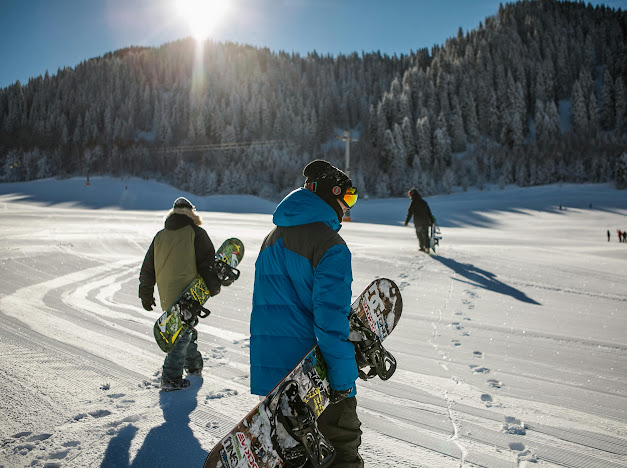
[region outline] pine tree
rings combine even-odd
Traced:
[[[585,96],[580,85],[579,81],[576,81],[573,87],[572,98],[572,127],[574,135],[587,135],[589,128],[588,113]]]
[[[534,115],[536,140],[538,144],[542,146],[547,143],[550,139],[549,131],[548,126],[548,120],[544,108],[544,103],[538,100],[537,99],[535,106],[535,117]]]
[[[599,117],[597,100],[596,95],[593,90],[589,95],[587,104],[588,112],[589,132],[594,138],[598,137],[599,133]]]
[[[603,79],[601,97],[600,122],[601,129],[606,130],[611,130],[615,128],[616,121],[615,117],[616,107],[614,101],[614,90],[613,92],[614,84],[611,75],[608,69],[605,69],[603,73]]]
[[[431,140],[432,136],[428,117],[422,117],[416,121],[416,132],[417,154],[422,170],[430,170],[433,163],[433,152]]]
[[[624,85],[623,79],[619,75],[616,79],[614,87],[615,102],[615,106],[616,130],[619,135],[623,134],[625,130],[626,116],[626,101]]]
[[[623,153],[616,161],[615,170],[615,182],[616,188],[621,189],[627,189],[627,153]]]
[[[442,176],[445,168],[449,166],[451,161],[451,141],[446,127],[446,123],[442,114],[439,115],[438,124],[433,136],[434,173],[433,175],[437,178]]]
[[[456,99],[453,99],[453,110],[450,116],[450,122],[449,129],[450,129],[452,152],[456,153],[464,151],[466,148],[466,135],[464,129],[464,124],[461,110]]]
[[[402,123],[402,134],[404,147],[406,152],[409,157],[413,157],[416,152],[416,143],[415,141],[413,127],[409,117],[405,117]]]

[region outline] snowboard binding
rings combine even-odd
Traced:
[[[187,298],[182,298],[180,301],[180,308],[179,313],[182,321],[190,327],[193,328],[198,324],[198,318],[206,318],[211,312],[207,309],[197,302],[191,299]]]
[[[310,407],[302,401],[298,393],[298,383],[293,380],[288,380],[281,385],[271,400],[268,405],[272,415],[270,419],[272,444],[277,453],[288,468],[302,468],[307,462],[315,468],[328,468],[335,458],[335,451],[332,445],[318,429],[315,416]],[[279,441],[277,430],[279,422],[297,444],[291,447],[283,447]]]
[[[354,341],[355,353],[359,377],[363,380],[367,380],[378,376],[384,381],[389,379],[395,372],[397,365],[396,358],[383,347],[379,338],[371,329],[363,325],[362,322],[353,315],[348,318],[351,322],[351,327],[362,335],[363,339],[358,341]]]
[[[225,261],[216,258],[215,265],[215,270],[217,275],[220,282],[223,286],[228,286],[238,279],[240,275],[240,271],[236,268],[232,267]]]

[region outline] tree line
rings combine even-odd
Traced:
[[[616,182],[617,186],[625,186],[626,99],[625,95],[627,15],[620,9],[551,0],[525,1],[500,6],[498,12],[467,33],[461,30],[442,45],[391,56],[377,52],[331,56],[312,52],[304,56],[238,44],[179,40],[157,48],[129,47],[92,60],[0,89],[0,181],[24,181],[38,178],[96,174],[153,178],[198,194],[246,193],[274,199],[301,182],[300,172],[307,161],[318,156],[343,167],[344,143],[335,137],[347,128],[356,139],[351,145],[351,176],[362,191],[380,197],[403,195],[411,185],[428,194],[448,192],[455,187],[483,187],[486,183],[532,185],[559,182]]]

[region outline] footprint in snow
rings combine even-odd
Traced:
[[[480,398],[481,398],[481,400],[487,407],[491,407],[493,402],[493,399],[491,395],[487,394],[482,394]]]
[[[509,448],[512,450],[517,451],[524,451],[525,449],[525,447],[523,443],[519,442],[512,442],[509,444]]]
[[[250,339],[248,338],[244,338],[246,339],[239,340],[235,340],[232,342],[236,345],[240,345],[240,347],[245,348],[250,348]]]
[[[460,344],[459,340],[452,340],[452,342],[454,345],[455,346],[461,346],[461,342]]]
[[[21,439],[19,444],[14,447],[13,450],[16,454],[25,455],[37,448],[39,442],[46,440],[51,437],[52,434],[42,434],[34,435],[30,432],[22,432],[16,434],[12,437],[16,439]]]
[[[25,440],[28,442],[41,441],[46,440],[52,436],[52,434],[40,434],[38,435],[34,435]]]
[[[95,410],[97,411],[88,412],[88,414],[95,418],[99,418],[107,416],[111,414],[111,412],[107,410]]]
[[[226,397],[238,395],[238,391],[236,390],[232,390],[227,388],[217,392],[210,392],[210,394],[205,397],[205,401],[210,400],[225,398]]]
[[[482,358],[484,357],[483,352],[478,351],[474,351],[473,353],[474,357],[478,358]]]
[[[63,447],[75,447],[80,446],[80,441],[69,441],[62,444]]]
[[[487,381],[488,385],[494,388],[501,388],[504,384],[500,381],[496,379],[491,379]]]
[[[522,468],[526,468],[532,466],[529,464],[533,463],[534,464],[538,463],[538,461],[535,455],[529,450],[526,450],[519,453],[518,456],[519,467]]]
[[[52,459],[59,460],[63,459],[67,456],[70,451],[71,450],[60,450],[62,451],[53,452],[53,453],[49,455],[48,459]],[[48,463],[44,466],[48,467],[51,465]]]
[[[526,427],[525,423],[518,419],[518,418],[507,416],[505,418],[505,423],[502,427],[502,431],[509,434],[522,435],[526,435]]]
[[[461,330],[465,328],[459,324],[461,323],[457,322],[452,322],[450,325],[453,329]]]
[[[489,373],[490,371],[490,369],[485,367],[481,367],[476,365],[470,365],[468,366],[472,369],[473,373]]]

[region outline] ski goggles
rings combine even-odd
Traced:
[[[358,197],[358,193],[357,188],[353,187],[349,187],[345,192],[342,198],[343,199],[343,203],[349,208],[350,208],[354,206],[356,202]]]

